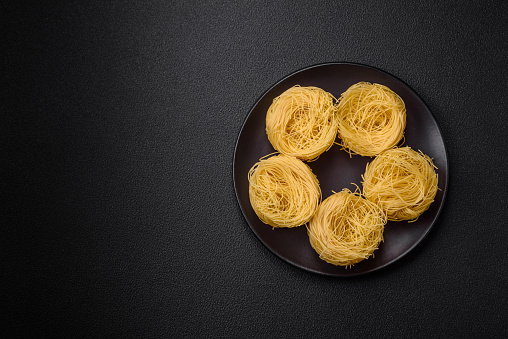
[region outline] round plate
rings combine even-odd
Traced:
[[[448,165],[446,150],[440,130],[431,112],[419,96],[406,84],[392,75],[378,69],[364,65],[348,63],[328,63],[308,67],[285,77],[264,93],[249,112],[238,137],[233,162],[233,179],[239,205],[250,227],[263,244],[276,255],[291,264],[309,271],[331,276],[354,276],[377,270],[399,259],[415,247],[427,234],[436,220],[442,208],[447,187]],[[331,93],[337,98],[352,85],[361,81],[373,82],[388,86],[404,100],[407,112],[407,122],[404,145],[423,152],[433,158],[434,164],[438,167],[439,189],[432,206],[415,222],[387,222],[384,233],[384,241],[374,253],[375,256],[356,264],[351,269],[332,265],[322,261],[310,245],[305,226],[287,229],[275,229],[261,222],[250,205],[249,194],[248,171],[262,157],[275,151],[268,140],[265,130],[265,121],[266,113],[274,98],[294,85],[309,86],[317,86]],[[361,187],[361,176],[364,172],[367,163],[374,158],[355,155],[351,157],[337,145],[333,145],[329,150],[321,155],[317,161],[307,163],[319,180],[323,200],[332,194],[332,190],[338,192],[344,188],[355,189],[354,182]]]

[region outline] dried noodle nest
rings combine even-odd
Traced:
[[[406,110],[404,102],[397,94],[387,87],[379,84],[373,84],[366,82],[360,82],[353,85],[340,96],[338,107],[339,118],[338,135],[341,140],[341,145],[347,152],[364,156],[375,156],[386,150],[394,147],[402,140],[406,123]]]
[[[316,159],[331,147],[336,137],[338,120],[335,103],[336,99],[329,93],[317,87],[302,87],[297,85],[287,90],[274,99],[266,114],[266,132],[269,140],[273,147],[281,153],[299,158],[305,161],[311,161]]]
[[[363,192],[366,198],[380,206],[387,214],[389,220],[397,221],[406,220],[416,220],[433,202],[438,189],[438,176],[431,158],[421,152],[417,152],[408,147],[402,147],[389,150],[376,157],[366,168],[363,178]]]
[[[307,231],[309,236],[310,244],[319,255],[321,259],[331,264],[341,266],[350,266],[370,257],[377,248],[383,239],[384,226],[386,222],[385,216],[378,206],[365,199],[357,192],[353,193],[347,189],[343,189],[341,192],[333,194],[321,203],[316,213],[309,223]]]
[[[263,222],[274,227],[294,227],[302,225],[308,222],[316,210],[321,199],[321,192],[318,180],[312,172],[310,167],[297,158],[280,154],[266,159],[262,159],[251,168],[248,175],[249,185],[249,198],[254,211]]]

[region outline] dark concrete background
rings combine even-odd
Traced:
[[[2,4],[2,87],[0,105],[0,158],[2,210],[1,217],[2,332],[19,337],[29,334],[41,337],[347,337],[504,337],[508,336],[507,211],[507,134],[506,105],[508,2],[500,1],[395,2],[335,1],[222,2],[162,1],[102,2],[68,1],[57,4]],[[279,260],[257,240],[241,214],[233,189],[232,164],[235,141],[248,111],[262,93],[285,75],[312,64],[335,61],[357,62],[380,68],[406,81],[429,105],[445,137],[450,165],[449,190],[443,212],[429,235],[414,251],[396,263],[367,276],[347,279],[330,278],[306,272]]]

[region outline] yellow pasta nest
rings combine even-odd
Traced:
[[[406,220],[415,221],[433,202],[438,189],[438,176],[431,158],[421,152],[417,152],[408,147],[402,147],[389,150],[376,157],[371,163],[366,165],[366,170],[363,176],[363,192],[366,198],[380,206],[387,214],[389,220],[397,221]]]
[[[343,189],[341,192],[333,194],[322,202],[307,227],[310,243],[321,259],[331,264],[341,266],[350,266],[370,257],[377,248],[383,239],[384,226],[386,222],[386,218],[380,207],[365,199],[357,192],[353,193],[347,189]]]
[[[302,87],[297,85],[289,89],[274,99],[266,114],[266,132],[269,140],[274,148],[282,154],[293,156],[306,161],[314,160],[331,147],[336,136],[338,120],[335,99],[333,95],[317,87]]]
[[[339,118],[338,135],[341,140],[341,146],[350,154],[358,154],[364,156],[375,156],[388,149],[395,147],[403,137],[406,124],[406,110],[404,102],[397,94],[387,87],[379,84],[364,82],[360,82],[353,85],[341,95],[338,106]]]
[[[248,174],[249,186],[249,196],[252,207],[261,221],[274,227],[294,227],[302,225],[308,222],[316,210],[321,199],[321,192],[317,178],[312,172],[310,167],[297,158],[280,154],[264,159],[263,158],[251,168]]]

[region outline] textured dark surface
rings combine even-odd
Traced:
[[[256,3],[160,1],[103,3],[66,1],[59,5],[2,5],[2,87],[0,105],[0,161],[2,209],[1,217],[2,332],[57,337],[351,337],[508,337],[508,283],[506,245],[508,239],[506,102],[508,6],[505,1],[448,1],[442,4],[349,1]],[[260,243],[245,222],[236,201],[232,180],[232,161],[235,142],[246,114],[262,93],[282,77],[302,67],[329,61],[359,62],[386,70],[409,84],[429,105],[444,135],[450,163],[449,189],[445,209],[427,238],[408,256],[384,269],[359,278],[345,279],[329,278],[303,271],[277,258]]]

